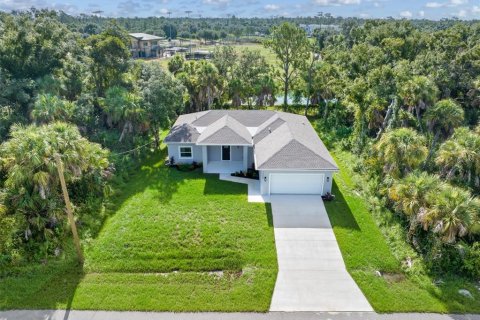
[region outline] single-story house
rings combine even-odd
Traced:
[[[265,195],[278,194],[324,194],[331,192],[333,173],[338,171],[338,167],[306,117],[284,112],[261,110],[210,110],[179,116],[164,141],[168,147],[168,156],[178,163],[202,163],[204,173],[226,174],[241,171],[246,172],[250,167],[259,171],[260,185],[260,192]]]

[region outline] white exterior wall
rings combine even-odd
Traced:
[[[292,170],[260,170],[259,174],[260,178],[260,190],[261,194],[269,195],[270,193],[269,187],[270,183],[270,173],[289,173],[293,174],[296,173],[301,173],[305,174],[312,173],[324,174],[325,176],[323,190],[323,194],[331,192],[333,179],[333,171],[311,170],[296,171]]]
[[[207,146],[207,160],[210,161],[220,161],[221,159],[221,146]]]
[[[191,163],[195,161],[195,162],[199,163],[203,162],[203,156],[202,147],[200,146],[196,146],[195,144],[187,143],[168,143],[168,157],[170,158],[173,156],[175,163]],[[179,148],[181,146],[184,147],[182,146],[188,147],[186,146],[192,147],[192,159],[180,159]]]

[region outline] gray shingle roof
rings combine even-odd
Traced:
[[[273,122],[270,126],[271,131],[259,141],[254,137],[256,161],[257,169],[291,169],[295,168],[310,169],[320,169],[337,170],[338,168],[335,162],[311,125],[306,117],[282,112],[278,112],[278,117],[285,122],[274,128]],[[266,132],[263,131],[256,134],[260,137]],[[278,125],[281,121],[276,120]]]
[[[219,119],[226,115],[230,116],[239,122],[244,126],[249,127],[258,127],[270,118],[275,115],[275,111],[261,110],[212,110],[205,114],[204,114],[191,124],[195,126],[202,127],[206,127],[210,125]]]
[[[209,144],[243,145],[247,144],[252,145],[252,138],[247,128],[239,122],[229,115],[225,115],[210,125],[201,133],[199,139],[198,137],[197,143],[202,145]]]
[[[166,142],[191,143],[195,143],[200,135],[196,128],[187,123],[182,123],[184,124],[177,125],[172,128],[167,136],[164,140]]]
[[[257,169],[265,170],[270,169],[289,169],[338,170],[336,163],[306,117],[283,112],[256,110],[213,110],[183,115],[178,118],[165,142],[195,142],[202,145],[216,144],[229,145],[254,145],[254,152]],[[253,138],[247,127],[256,128]],[[182,133],[189,137],[182,138]]]
[[[144,33],[129,33],[129,35],[137,39],[138,40],[160,40],[164,39],[164,38],[153,35],[148,34]]]
[[[276,115],[273,120],[273,121],[266,122],[264,126],[258,128],[253,138],[254,144],[256,144],[262,140],[264,138],[274,131],[283,124],[285,123],[285,121]]]

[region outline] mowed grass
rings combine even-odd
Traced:
[[[233,49],[240,55],[246,50],[254,51],[258,51],[260,55],[264,56],[267,62],[274,67],[278,67],[278,61],[273,51],[269,49],[264,47],[263,44],[257,43],[249,43],[245,44],[232,44]],[[163,58],[159,59],[145,60],[154,63],[158,63],[166,70],[168,70],[168,63],[171,58]],[[205,50],[212,51],[222,45],[201,45],[193,50]]]
[[[480,312],[480,293],[473,283],[461,278],[442,278],[443,284],[436,286],[433,279],[424,274],[408,274],[401,268],[401,263],[396,257],[369,210],[367,201],[356,188],[352,178],[356,175],[349,167],[348,163],[352,161],[353,154],[337,150],[334,153],[335,159],[340,168],[340,172],[335,175],[332,193],[336,195],[335,201],[325,203],[334,231],[348,270],[373,307],[378,312],[405,312],[476,313]],[[459,289],[467,289],[475,296],[473,300],[457,294]],[[380,271],[384,276],[380,277],[376,275],[376,271]]]
[[[47,309],[56,308],[120,310],[191,311],[267,311],[269,307],[277,272],[277,266],[270,207],[263,204],[252,204],[247,202],[247,185],[219,181],[217,175],[203,175],[200,171],[183,172],[163,167],[164,152],[147,161],[116,197],[112,209],[113,215],[108,219],[98,237],[85,247],[85,264],[83,269],[76,267],[73,261],[68,259],[14,273],[0,280],[0,309],[35,308]]]

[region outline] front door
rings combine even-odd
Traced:
[[[222,146],[222,160],[226,161],[231,160],[230,150],[230,146]]]

